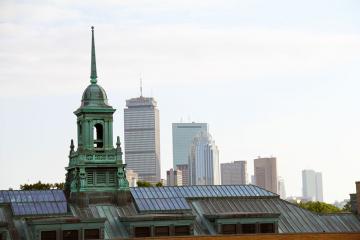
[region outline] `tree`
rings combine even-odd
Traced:
[[[39,182],[31,184],[26,184],[20,185],[20,190],[43,190],[58,189],[63,190],[64,188],[64,184],[63,182],[59,183],[42,183],[41,181],[37,181]]]
[[[351,205],[350,201],[347,201],[346,203],[341,210],[341,211],[346,212],[351,212]]]
[[[331,204],[326,203],[317,201],[310,201],[308,202],[301,202],[297,204],[299,207],[318,213],[336,213],[341,212],[341,209]]]
[[[164,185],[160,182],[158,182],[154,185],[149,182],[145,181],[139,181],[141,180],[137,181],[137,186],[140,187],[161,187]]]
[[[139,181],[141,180],[137,181],[137,186],[140,187],[151,187],[154,186],[150,183],[146,181]]]
[[[163,187],[163,186],[162,182],[157,182],[155,186],[158,187]]]

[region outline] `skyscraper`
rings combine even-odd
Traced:
[[[221,184],[224,185],[245,184],[247,184],[247,162],[245,161],[235,161],[231,163],[222,163],[221,166]]]
[[[285,181],[284,180],[282,177],[279,177],[278,180],[278,192],[280,196],[281,199],[286,199]]]
[[[313,170],[303,170],[302,173],[303,197],[308,200],[313,201],[323,201],[322,177],[322,173],[320,172],[316,172]]]
[[[189,185],[189,167],[188,163],[186,164],[182,164],[176,165],[176,169],[181,171],[182,179],[182,185],[185,186]]]
[[[191,148],[189,159],[189,169],[190,185],[220,185],[219,157],[219,153],[218,148],[212,138],[210,134],[206,132],[200,132],[194,139]]]
[[[277,172],[276,159],[275,157],[265,158],[258,157],[257,159],[254,159],[254,169],[255,181],[256,185],[266,189],[267,190],[276,193],[278,193],[278,185]]]
[[[171,167],[171,169],[167,171],[167,179],[166,186],[182,186],[182,174],[181,170],[173,170]]]
[[[194,137],[201,132],[208,132],[208,123],[197,123],[193,122],[191,123],[173,123],[172,126],[173,148],[173,166],[175,170],[178,165],[188,164],[190,148],[193,142]]]
[[[157,103],[153,98],[143,97],[142,95],[139,97],[130,99],[126,101],[126,108],[124,110],[124,124],[125,146],[125,160],[128,169],[130,169],[137,173],[140,180],[147,181],[155,183],[160,181],[160,140],[159,117],[159,112],[157,108]]]

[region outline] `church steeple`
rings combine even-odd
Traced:
[[[77,125],[78,129],[77,133],[78,146],[76,150],[72,140],[71,142],[69,160],[69,166],[66,168],[67,172],[66,187],[67,191],[74,195],[80,192],[115,192],[121,190],[128,190],[128,183],[126,179],[125,166],[122,160],[122,152],[119,137],[117,140],[116,148],[114,148],[113,141],[113,115],[116,110],[108,104],[107,96],[105,90],[97,84],[97,77],[95,53],[94,31],[94,27],[91,27],[92,35],[91,60],[91,71],[90,80],[91,84],[86,88],[83,94],[80,107],[74,112],[77,117]]]
[[[94,28],[92,25],[91,29],[92,33],[92,39],[91,56],[91,70],[90,81],[92,84],[96,84],[97,82],[97,78],[96,61],[95,49],[94,32]]]

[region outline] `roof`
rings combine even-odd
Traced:
[[[284,200],[280,199],[278,195],[253,185],[235,185],[233,186],[194,186],[172,187],[130,188],[132,200],[123,206],[112,204],[91,204],[85,207],[81,207],[74,203],[67,203],[68,207],[66,215],[78,219],[105,219],[104,228],[105,238],[109,239],[113,238],[130,237],[127,226],[127,221],[137,222],[142,221],[165,221],[186,219],[194,222],[194,234],[199,235],[216,234],[216,230],[212,222],[216,219],[241,218],[271,218],[277,220],[279,233],[331,232],[360,232],[360,221],[356,216],[350,213],[321,215],[301,208]],[[57,190],[48,191],[0,191],[0,222],[6,222],[15,227],[19,235],[26,239],[30,234],[29,222],[35,223],[34,218],[41,222],[42,215],[36,215],[16,216],[14,210],[10,205],[20,203],[44,203],[48,201],[65,200],[64,192]],[[63,221],[64,217],[57,214],[49,214],[45,217]],[[8,198],[3,196],[13,196]]]
[[[64,194],[62,190],[55,190],[33,191],[23,191],[11,190],[9,191],[0,191],[0,203],[9,204],[12,210],[14,216],[40,215],[57,214],[67,214],[67,201]]]

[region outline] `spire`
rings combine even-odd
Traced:
[[[140,96],[143,97],[142,88],[142,78],[140,73]]]
[[[91,57],[91,72],[90,81],[92,84],[96,84],[97,83],[97,79],[96,62],[95,50],[94,33],[94,28],[92,25],[91,29],[92,33],[92,40]]]

